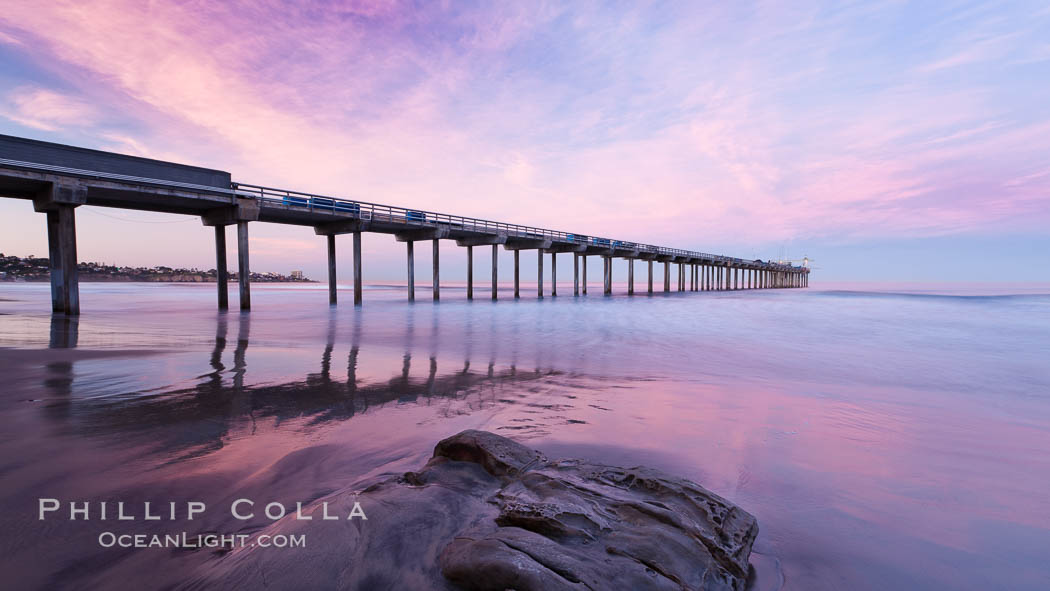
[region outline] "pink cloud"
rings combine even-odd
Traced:
[[[30,40],[36,57],[102,105],[40,89],[21,104],[10,98],[12,118],[43,130],[99,121],[104,117],[129,117],[144,129],[142,136],[100,128],[99,146],[229,169],[240,180],[582,232],[705,249],[710,243],[765,243],[806,236],[911,236],[970,231],[996,221],[1047,220],[1047,179],[1028,159],[1045,143],[1045,125],[1019,126],[991,107],[990,91],[972,88],[932,90],[925,79],[906,72],[891,88],[812,106],[785,100],[778,94],[835,75],[826,46],[805,40],[828,24],[820,11],[765,7],[745,24],[748,44],[727,44],[717,36],[729,9],[698,8],[696,18],[648,29],[641,8],[613,18],[594,10],[511,5],[456,15],[434,5],[420,12],[395,2],[353,3],[328,9],[248,3],[181,3],[90,0],[73,2],[12,2],[0,19],[12,38]],[[582,65],[564,78],[537,71],[544,62],[510,65],[512,50],[568,13],[576,45],[562,51]],[[941,66],[961,67],[1009,53],[1017,38],[986,35],[969,53],[941,56]],[[763,62],[771,46],[791,45],[799,56],[788,73]],[[594,92],[580,87],[592,71],[605,72]],[[619,46],[622,39],[634,39],[643,52]],[[650,123],[651,110],[674,113]]]
[[[46,89],[28,86],[21,86],[8,93],[5,99],[6,106],[0,114],[16,122],[31,128],[49,131],[70,127],[80,127],[93,125],[98,120],[98,113],[95,108],[75,97],[63,94]]]

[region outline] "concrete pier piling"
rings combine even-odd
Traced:
[[[551,296],[556,298],[557,294],[557,253],[553,252],[551,254]]]
[[[634,295],[634,258],[627,258],[628,268],[628,295]]]
[[[353,265],[354,287],[354,306],[361,306],[363,302],[362,267],[361,254],[362,256],[361,235],[361,231],[356,231],[352,233],[353,239]]]
[[[585,255],[581,255],[582,261],[582,294],[587,296],[587,286],[588,282],[587,271],[587,265],[588,257]]]
[[[520,250],[513,250],[514,260],[514,298],[516,299],[520,298]]]
[[[604,266],[604,295],[608,296],[612,295],[612,256],[603,256]]]
[[[579,262],[580,256],[578,253],[574,253],[573,257],[574,263],[574,297],[580,296],[580,289]]]
[[[415,298],[414,255],[414,242],[410,240],[406,241],[407,249],[407,296],[409,302],[414,302]]]
[[[439,247],[440,241],[436,238],[432,240],[432,285],[433,301],[440,301],[440,251]]]
[[[216,253],[216,274],[218,305],[219,310],[227,310],[229,306],[228,293],[228,280],[226,239],[225,230],[225,226],[214,226]]]
[[[326,236],[327,240],[328,268],[328,278],[329,300],[330,305],[337,305],[337,289],[336,266],[336,246],[334,233]]]
[[[663,290],[666,294],[670,292],[670,261],[664,261],[664,281]]]
[[[538,298],[542,299],[544,295],[543,278],[543,249],[537,249],[538,257],[538,270],[537,293]]]
[[[74,205],[58,205],[46,212],[49,252],[49,265],[53,313],[63,314],[71,316],[79,314],[79,288]]]
[[[653,292],[653,262],[651,259],[647,261],[648,273],[647,289],[647,293],[651,295]]]
[[[473,297],[473,246],[467,246],[467,299],[472,301]]]
[[[495,301],[498,299],[498,245],[493,243],[492,248],[491,290],[491,299]]]
[[[249,244],[248,225],[247,221],[242,220],[237,222],[238,254],[238,277],[239,287],[240,309],[246,311],[251,309],[250,283]]]

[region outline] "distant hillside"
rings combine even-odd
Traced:
[[[216,282],[216,269],[207,270],[176,268],[161,266],[145,268],[107,265],[95,262],[80,262],[78,268],[80,281],[145,282]],[[49,262],[48,258],[7,256],[0,252],[0,281],[49,281]],[[251,282],[315,282],[308,278],[269,272],[263,273],[251,272]],[[237,272],[230,272],[230,281],[235,281],[239,278]]]

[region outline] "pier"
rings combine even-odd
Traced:
[[[520,251],[537,251],[537,297],[544,298],[544,256],[549,255],[550,297],[557,297],[557,255],[573,255],[573,297],[587,296],[588,258],[602,259],[603,295],[613,295],[613,264],[625,260],[628,272],[627,295],[635,295],[635,262],[645,261],[647,272],[646,294],[654,293],[654,263],[663,263],[663,292],[671,293],[672,264],[677,275],[675,292],[808,288],[809,268],[768,261],[752,260],[460,216],[236,182],[228,172],[10,136],[0,135],[0,196],[31,200],[35,211],[46,215],[53,313],[79,315],[75,217],[75,208],[85,205],[198,216],[204,225],[214,227],[217,277],[217,303],[220,310],[229,308],[226,226],[236,225],[239,309],[250,310],[249,225],[258,222],[310,226],[327,244],[329,303],[337,304],[336,271],[337,237],[350,234],[352,241],[354,306],[363,304],[361,238],[363,232],[388,234],[406,245],[407,300],[415,301],[415,242],[432,241],[433,301],[440,300],[439,240],[452,240],[467,250],[467,297],[474,300],[474,247],[491,246],[491,300],[497,300],[498,247],[514,252],[514,298],[520,297]]]

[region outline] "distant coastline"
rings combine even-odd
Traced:
[[[156,282],[201,283],[216,282],[216,269],[203,270],[192,268],[174,268],[165,266],[143,267],[116,266],[95,262],[80,262],[78,266],[79,280],[87,282]],[[49,280],[49,259],[41,257],[28,257],[6,256],[0,252],[0,282],[40,282]],[[251,282],[300,283],[317,283],[306,277],[300,272],[294,271],[287,275],[271,272],[251,272]],[[230,282],[238,280],[238,273],[229,272]]]

